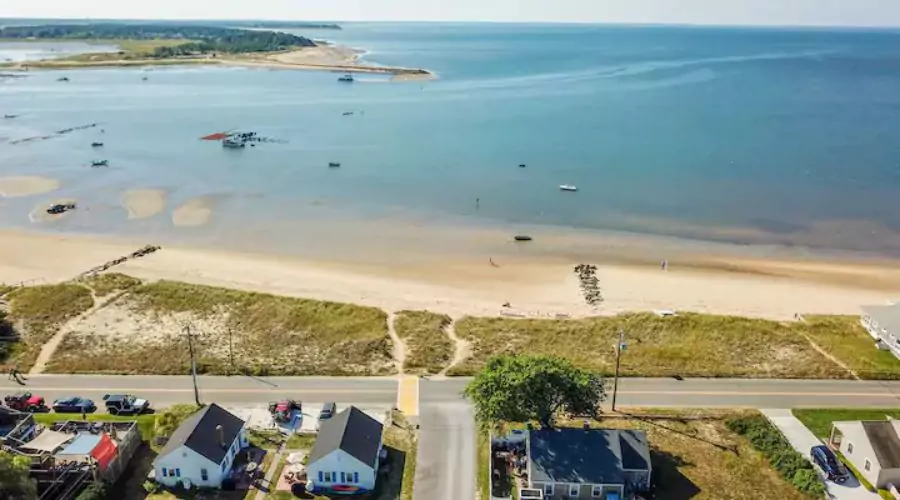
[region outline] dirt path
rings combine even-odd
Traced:
[[[393,350],[392,355],[394,359],[398,374],[401,375],[404,373],[404,366],[406,355],[406,348],[405,344],[395,331],[394,324],[396,316],[394,312],[388,312],[387,322],[388,332],[391,338],[393,345]]]
[[[34,364],[29,371],[27,375],[34,375],[43,373],[48,363],[57,349],[68,333],[76,329],[75,325],[94,313],[106,304],[102,301],[91,291],[93,306],[83,313],[71,319],[62,325],[49,341],[44,344]]]
[[[450,363],[437,376],[445,376],[450,369],[464,361],[471,353],[471,343],[463,338],[457,336],[455,330],[455,319],[451,319],[451,321],[445,328],[445,332],[450,339],[454,342],[455,346],[454,356]]]

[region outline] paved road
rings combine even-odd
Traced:
[[[278,398],[289,398],[308,401],[334,401],[340,404],[373,405],[390,407],[396,404],[397,380],[392,378],[276,377],[260,378],[242,377],[198,376],[201,402],[218,402],[224,406],[250,406],[262,404]],[[43,396],[49,401],[62,396],[73,395],[83,396],[99,401],[105,393],[125,392],[149,399],[155,407],[164,407],[179,403],[188,403],[195,400],[190,376],[108,376],[36,375],[28,378],[27,386],[23,387],[9,380],[0,381],[0,395],[26,389]]]

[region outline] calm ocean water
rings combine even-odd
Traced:
[[[202,194],[218,199],[213,224],[190,233],[219,233],[239,228],[280,234],[311,220],[413,220],[429,224],[480,225],[513,229],[538,225],[624,230],[742,242],[792,244],[867,250],[900,255],[900,33],[880,31],[771,30],[703,28],[428,24],[350,24],[342,31],[301,31],[297,33],[368,49],[367,60],[382,64],[429,68],[441,77],[434,82],[391,84],[379,76],[360,76],[356,84],[338,84],[333,73],[229,68],[94,69],[65,71],[71,82],[57,82],[60,72],[33,73],[27,78],[0,80],[0,112],[23,116],[0,121],[0,175],[42,174],[62,180],[63,188],[49,196],[0,201],[0,224],[33,228],[26,215],[39,202],[62,197],[76,197],[87,209],[48,228],[80,232],[186,235],[163,215],[148,221],[128,222],[118,203],[124,189],[161,186],[170,192],[171,207]],[[231,129],[252,130],[284,141],[233,152],[197,138],[205,134]],[[94,121],[102,126],[44,141],[12,145],[8,141]],[[110,161],[109,170],[86,167],[98,155]],[[559,192],[559,184],[576,184],[578,193]],[[107,143],[102,152],[90,149],[93,139]],[[329,160],[343,163],[340,169],[327,169]]]

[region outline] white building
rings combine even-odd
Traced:
[[[196,412],[183,422],[169,439],[166,445],[157,457],[154,464],[156,481],[170,487],[180,486],[189,487],[194,486],[220,488],[224,479],[229,477],[235,458],[240,450],[248,446],[245,430],[245,422],[219,406],[213,403]]]
[[[351,406],[333,417],[322,422],[318,436],[308,459],[308,489],[315,492],[354,493],[364,493],[374,490],[382,445],[383,425],[355,407]]]
[[[862,307],[863,313],[861,320],[862,325],[875,340],[878,341],[880,348],[890,349],[894,355],[900,358],[900,304],[893,304],[891,305],[867,306]]]
[[[833,447],[838,449],[869,482],[879,488],[888,489],[900,484],[900,427],[900,421],[892,420],[880,421],[842,421],[834,422],[829,442]]]

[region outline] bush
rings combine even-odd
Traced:
[[[106,500],[108,496],[105,485],[102,483],[93,483],[83,490],[76,498],[76,500]]]
[[[726,424],[730,430],[745,437],[753,447],[762,453],[777,472],[801,492],[812,498],[820,499],[825,495],[825,487],[810,462],[794,450],[784,436],[763,417],[758,416],[741,417],[728,420]]]

